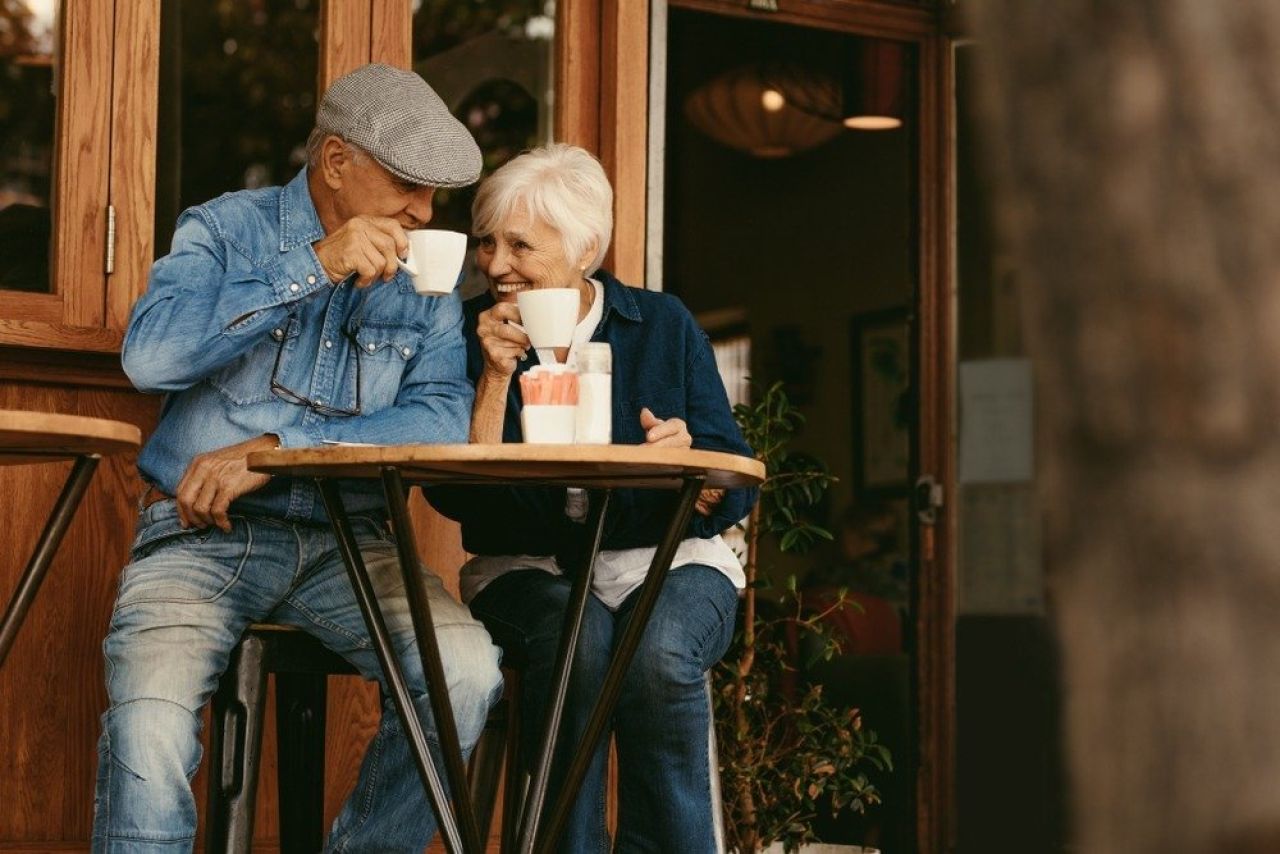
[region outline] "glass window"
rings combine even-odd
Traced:
[[[36,292],[51,292],[50,270],[52,182],[51,178],[56,106],[55,76],[56,0],[5,0],[0,3],[0,165],[0,288]]]
[[[413,69],[429,82],[479,142],[486,176],[523,150],[552,139],[551,115],[552,109],[555,8],[553,0],[491,0],[482,4],[469,0],[413,0]],[[474,187],[438,190],[434,199],[433,226],[470,232],[470,208],[476,192]],[[462,288],[464,299],[484,289],[484,279],[473,263],[468,263]]]
[[[182,210],[233,190],[286,184],[305,162],[305,140],[314,122],[318,60],[318,13],[321,0],[163,0],[157,179],[156,255],[167,254],[175,219]]]

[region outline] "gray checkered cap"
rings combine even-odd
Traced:
[[[481,153],[471,134],[452,114],[437,93],[416,73],[381,64],[368,64],[343,76],[329,87],[318,108],[316,126],[324,131],[335,134],[366,151],[392,174],[403,180],[435,187],[461,187],[475,183],[481,172]]]

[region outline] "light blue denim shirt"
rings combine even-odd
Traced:
[[[386,444],[467,442],[474,391],[467,377],[460,296],[420,297],[405,273],[365,289],[330,283],[311,245],[325,235],[309,193],[305,168],[287,186],[230,193],[181,214],[170,253],[154,263],[147,292],[134,307],[122,351],[123,368],[139,391],[167,393],[159,424],[138,457],[141,476],[172,496],[194,456],[271,432],[284,447],[314,446],[326,440]],[[313,482],[276,477],[269,485],[232,503],[232,512],[303,521],[327,520]],[[344,482],[343,498],[350,511],[381,511],[383,504],[379,483]],[[273,394],[271,382],[278,357],[277,383],[317,404],[347,411],[356,408],[358,374],[360,415],[329,415]]]

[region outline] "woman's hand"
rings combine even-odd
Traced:
[[[640,424],[645,433],[645,444],[654,446],[688,448],[692,446],[692,438],[688,431],[686,423],[680,418],[659,419],[646,407],[640,411]]]
[[[531,343],[526,335],[507,321],[519,322],[519,310],[513,303],[498,303],[478,316],[477,333],[485,362],[485,371],[496,378],[508,378],[515,372],[518,361],[523,361]]]
[[[692,444],[692,438],[687,429],[687,425],[682,419],[676,418],[662,420],[657,417],[646,407],[641,410],[640,417],[641,427],[646,431],[645,444],[658,446],[690,448]],[[710,516],[722,500],[726,491],[722,489],[707,488],[701,491],[695,505],[695,511],[704,516]]]

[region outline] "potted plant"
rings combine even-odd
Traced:
[[[811,635],[805,647],[828,659],[840,649],[824,618],[840,607],[857,607],[840,592],[835,603],[815,613],[805,610],[793,576],[780,590],[763,579],[759,564],[762,539],[773,538],[781,552],[801,553],[832,534],[805,517],[804,511],[819,501],[834,478],[814,459],[793,453],[788,446],[804,420],[778,382],[769,387],[755,404],[735,406],[734,414],[746,438],[766,467],[766,478],[746,529],[744,615],[729,651],[713,671],[713,700],[728,847],[745,854],[779,842],[788,852],[815,838],[811,825],[821,809],[862,811],[880,800],[879,792],[866,776],[866,769],[891,769],[890,753],[862,723],[857,709],[838,709],[824,702],[820,686],[800,684],[796,665],[797,635]]]

